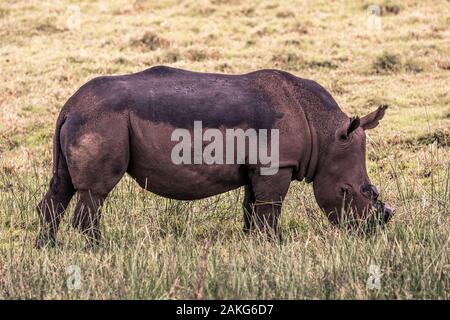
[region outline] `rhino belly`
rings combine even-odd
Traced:
[[[156,123],[131,116],[130,158],[127,172],[145,189],[161,196],[181,200],[190,200],[199,199],[215,195],[235,189],[248,183],[245,165],[233,164],[175,164],[171,156],[173,147],[179,142],[170,140],[174,127],[164,123]]]

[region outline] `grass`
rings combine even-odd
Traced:
[[[166,1],[80,2],[80,29],[70,29],[65,21],[70,18],[69,1],[0,3],[0,223],[0,298],[14,299],[31,298],[107,299],[216,298],[450,299],[449,255],[450,227],[450,153],[449,149],[450,101],[448,5],[446,1],[373,2],[381,6],[381,31],[368,31],[366,9],[372,2],[328,2],[257,1],[253,4],[238,0]],[[46,189],[51,171],[51,147],[54,124],[60,108],[73,92],[89,79],[99,75],[135,72],[156,64],[165,64],[199,71],[241,73],[263,68],[280,68],[306,78],[314,79],[325,86],[348,115],[364,115],[384,102],[391,106],[380,126],[368,134],[368,170],[373,183],[380,187],[384,199],[394,207],[395,215],[391,223],[375,235],[363,237],[330,226],[316,206],[310,185],[298,182],[292,183],[283,211],[282,226],[285,240],[280,244],[266,242],[255,236],[242,235],[241,190],[194,202],[171,201],[142,191],[128,177],[122,180],[106,201],[103,217],[104,244],[94,251],[84,250],[82,238],[68,226],[73,203],[62,224],[57,248],[38,251],[32,247],[39,223],[34,208]],[[381,268],[381,287],[372,291],[366,286],[370,264]],[[81,267],[81,289],[68,290],[69,268],[72,264]]]

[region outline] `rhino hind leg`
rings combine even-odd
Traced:
[[[107,195],[101,195],[92,193],[90,190],[79,190],[78,195],[79,199],[75,209],[75,213],[72,219],[72,226],[80,231],[86,238],[88,248],[99,244],[101,240],[100,220],[101,216],[101,207]]]
[[[69,203],[75,192],[66,166],[65,161],[61,161],[59,171],[59,180],[56,187],[50,187],[46,194],[37,206],[37,209],[40,221],[40,230],[36,240],[36,247],[41,248],[47,245],[54,245],[56,242],[56,234],[63,215]],[[54,181],[53,178],[51,184],[52,186]]]
[[[101,208],[105,200],[110,192],[125,174],[128,164],[128,156],[123,153],[110,154],[106,163],[95,160],[85,161],[83,166],[78,163],[76,172],[72,175],[74,179],[74,185],[78,196],[78,200],[71,223],[73,227],[81,232],[86,238],[88,247],[94,246],[100,243],[101,237],[100,221],[101,217]]]
[[[277,239],[281,240],[281,232],[279,228],[279,222],[283,201],[287,193],[292,177],[292,168],[280,168],[276,174],[272,175],[261,175],[255,171],[250,174],[250,179],[255,199],[254,209],[256,218],[255,223],[257,229],[267,235],[271,239]]]
[[[114,122],[114,126],[110,125],[112,114],[109,118],[97,119],[97,123],[90,125],[90,130],[83,133],[71,135],[69,129],[65,140],[68,147],[67,162],[73,184],[77,194],[78,201],[71,222],[72,226],[78,230],[86,237],[88,246],[97,245],[101,239],[100,222],[102,205],[110,192],[125,174],[129,163],[129,148],[127,123],[119,118]]]

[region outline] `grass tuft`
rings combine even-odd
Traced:
[[[146,31],[141,38],[137,39],[131,41],[131,45],[136,46],[144,47],[150,50],[155,50],[159,48],[164,48],[169,47],[170,43],[170,41],[159,36],[155,33],[151,31]]]
[[[401,70],[402,66],[400,58],[398,55],[392,54],[385,52],[383,54],[377,57],[373,63],[372,67],[375,73],[386,73],[397,72]]]
[[[417,142],[418,144],[429,145],[435,143],[440,147],[450,147],[450,131],[448,130],[436,130],[436,131],[422,135],[417,138]]]

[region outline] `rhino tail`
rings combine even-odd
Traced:
[[[60,136],[60,132],[63,125],[66,120],[66,119],[65,115],[63,115],[58,118],[55,131],[53,145],[53,176],[51,182],[50,189],[51,187],[52,192],[56,193],[57,192],[58,184],[58,171],[60,158],[63,156],[61,148]]]

